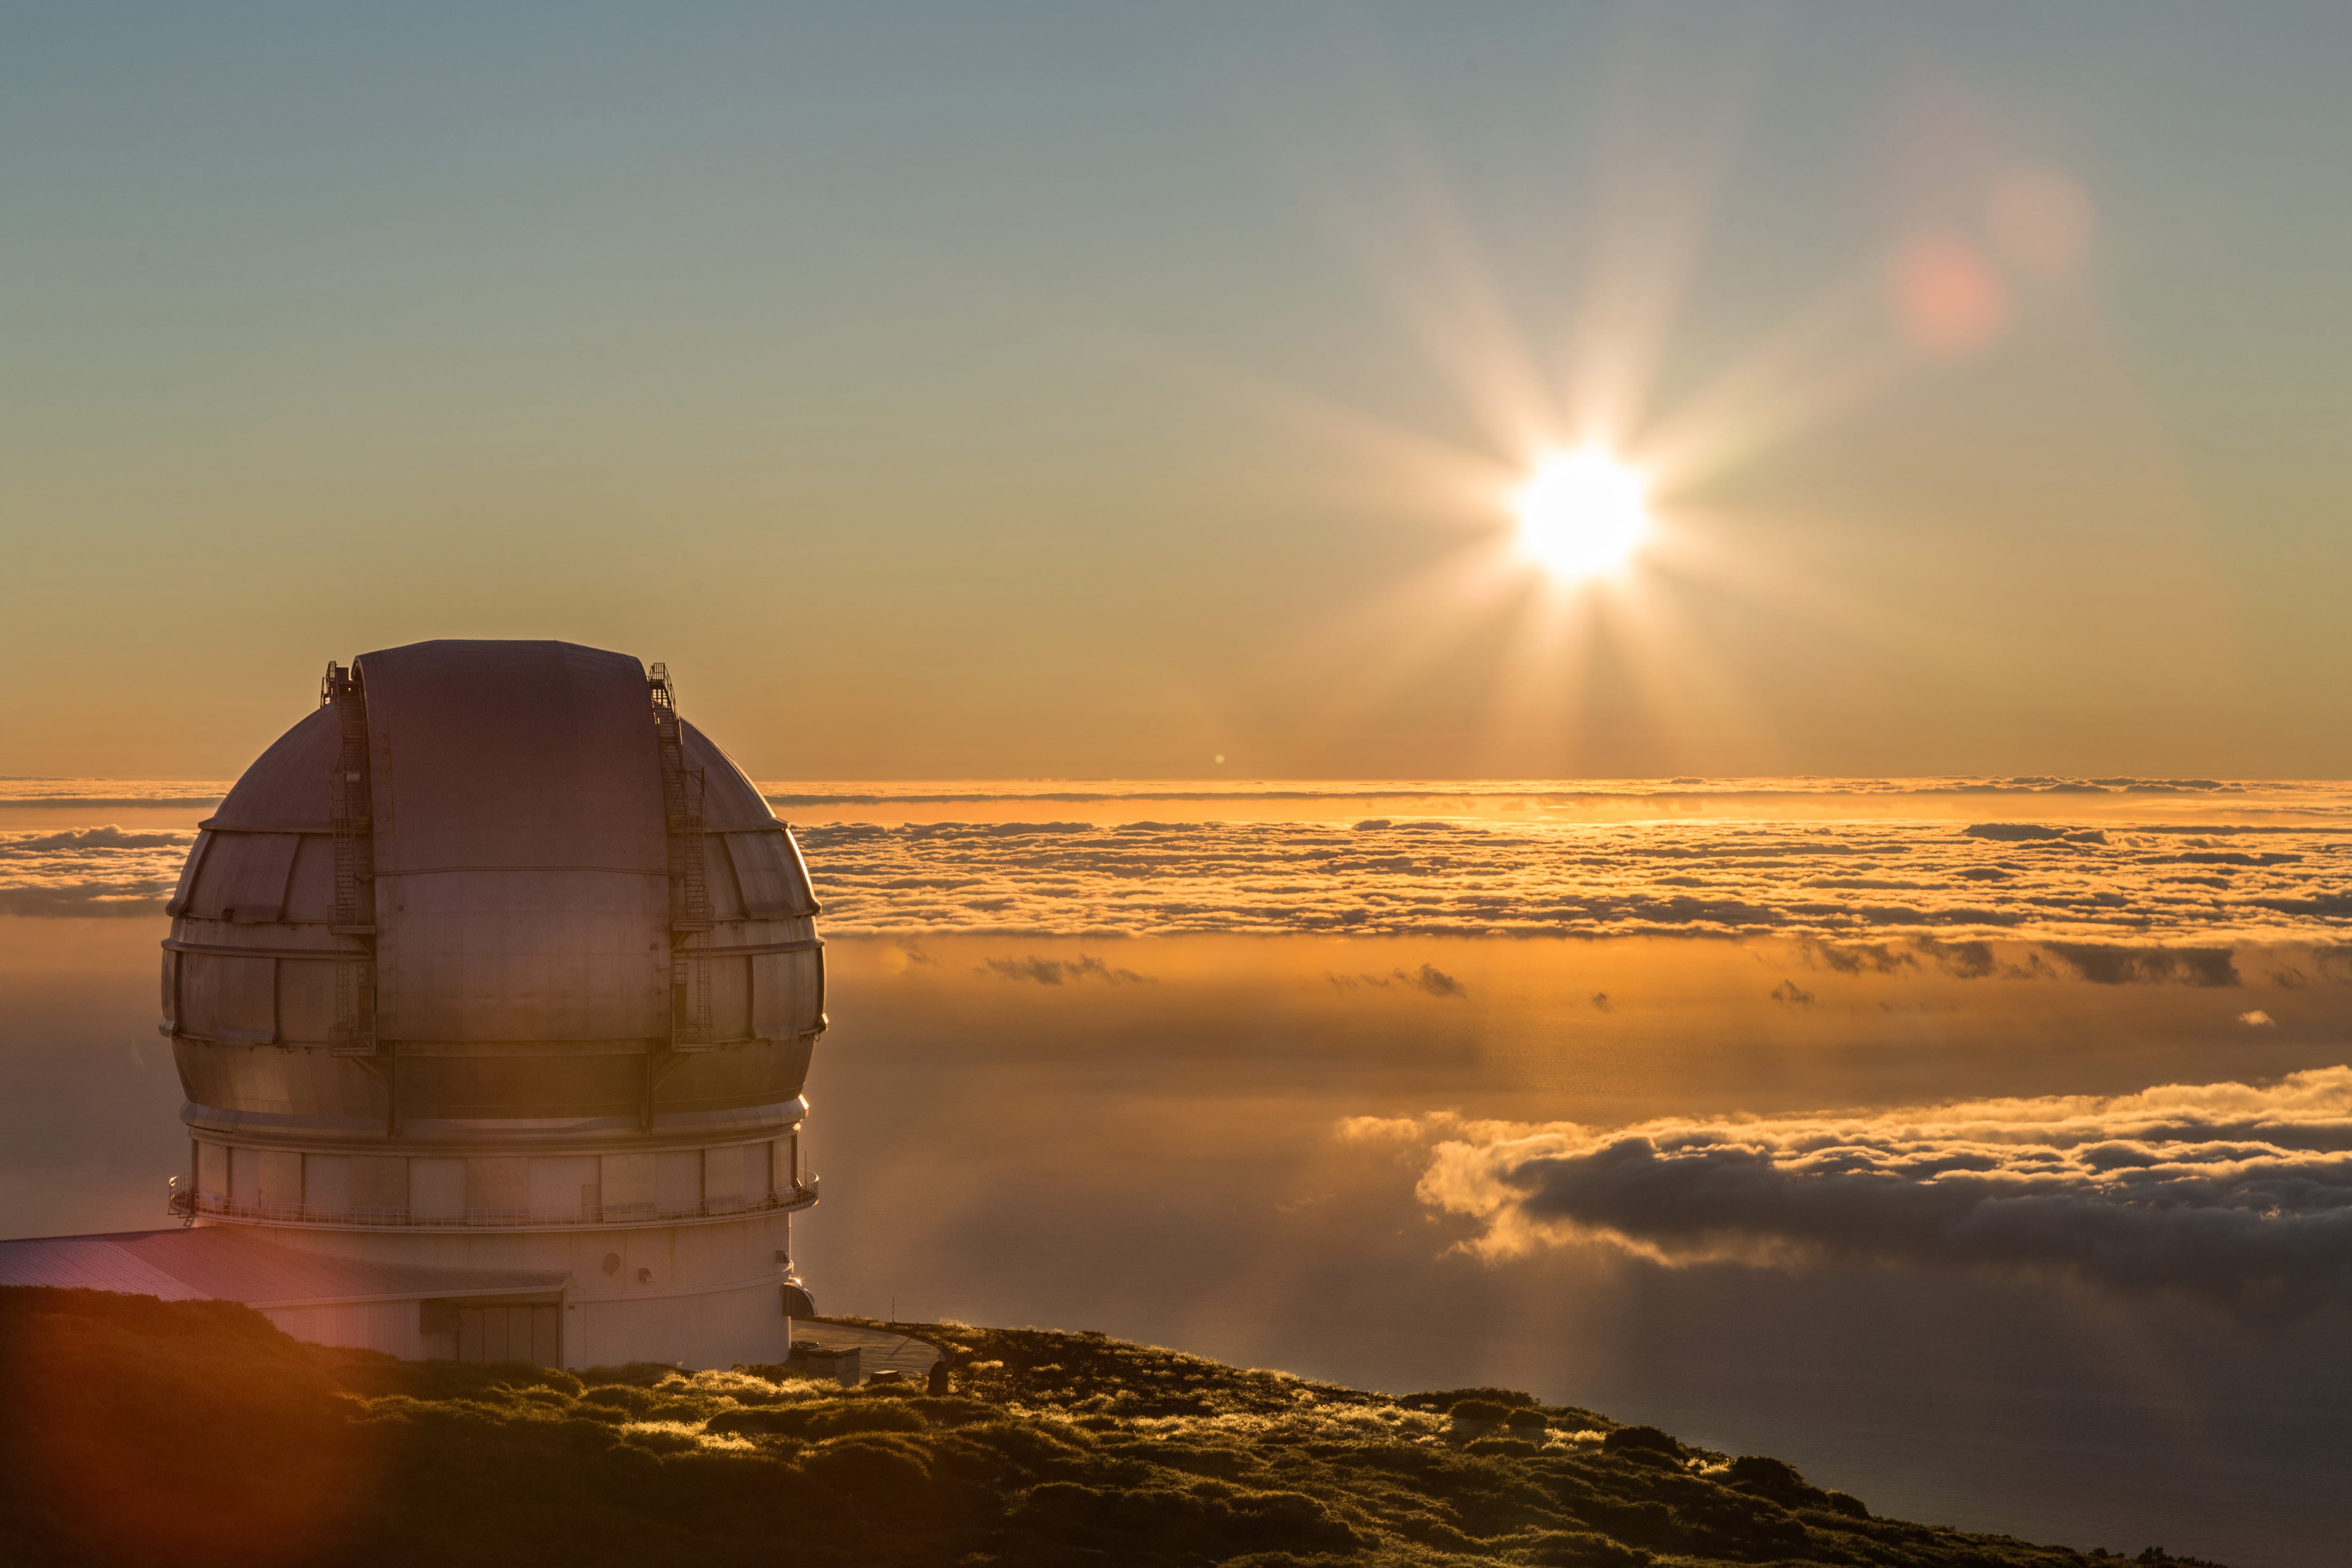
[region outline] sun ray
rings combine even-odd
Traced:
[[[1371,273],[1451,405],[1403,419],[1279,389],[1258,389],[1257,400],[1334,450],[1320,503],[1379,521],[1381,549],[1397,551],[1396,523],[1425,525],[1429,542],[1410,572],[1297,632],[1300,666],[1318,671],[1317,723],[1436,723],[1460,733],[1490,771],[1524,774],[1530,758],[1618,772],[1632,759],[1737,754],[1778,766],[1773,684],[1751,632],[1765,616],[1847,647],[1818,678],[1864,690],[1885,662],[1871,655],[1918,637],[1920,625],[1845,595],[1819,517],[1798,524],[1723,500],[1739,469],[1861,407],[1957,351],[1924,337],[1900,268],[1910,241],[1898,232],[1696,383],[1678,366],[1669,384],[1663,369],[1766,51],[1770,27],[1752,26],[1727,48],[1667,16],[1633,16],[1601,105],[1604,131],[1581,203],[1538,201],[1512,214],[1515,230],[1549,231],[1537,254],[1581,258],[1569,309],[1523,310],[1556,292],[1551,279],[1520,277],[1516,296],[1410,121],[1387,122],[1402,221],[1358,224]]]
[[[1660,7],[1636,7],[1627,11],[1607,77],[1602,133],[1589,177],[1591,238],[1580,298],[1555,352],[1570,426],[1619,439],[1636,428],[1652,401],[1661,362],[1702,255],[1704,240],[1764,75],[1771,28],[1762,12],[1673,15]]]

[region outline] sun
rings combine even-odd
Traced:
[[[1648,482],[1643,472],[1601,447],[1589,447],[1542,458],[1512,499],[1521,551],[1558,577],[1573,580],[1601,575],[1623,564],[1639,547],[1649,531]]]

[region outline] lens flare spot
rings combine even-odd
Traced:
[[[1906,332],[1916,346],[1936,357],[1966,357],[1986,349],[2002,335],[2011,322],[2011,301],[2000,280],[1980,253],[1966,241],[1949,236],[1933,235],[1915,238],[1897,253],[1891,279],[1897,312]]]
[[[1586,447],[1541,459],[1512,500],[1521,551],[1556,575],[1575,580],[1618,569],[1638,550],[1650,528],[1647,479],[1641,471],[1601,447]]]

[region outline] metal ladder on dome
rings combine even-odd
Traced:
[[[705,771],[688,763],[683,747],[682,723],[665,662],[650,665],[648,682],[660,756],[671,887],[672,971],[671,1050],[707,1050],[714,1044],[707,937],[714,925],[708,887],[704,826]]]
[[[355,669],[330,662],[321,682],[320,702],[337,710],[340,737],[338,757],[328,780],[333,842],[333,912],[329,930],[335,935],[357,939],[359,947],[334,963],[335,1016],[332,1055],[364,1057],[376,1055],[373,834],[368,724],[364,691]]]

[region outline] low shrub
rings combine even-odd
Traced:
[[[1471,1398],[1456,1401],[1446,1413],[1455,1421],[1493,1424],[1501,1424],[1513,1414],[1510,1407],[1496,1401],[1483,1398]]]
[[[748,1366],[721,1373],[640,1365],[575,1373],[413,1363],[297,1344],[245,1308],[78,1292],[0,1290],[0,1563],[53,1568],[485,1568],[557,1560],[580,1568],[770,1568],[780,1560],[815,1568],[1119,1564],[1121,1568],[1460,1568],[1499,1563],[1541,1568],[1870,1564],[1893,1568],[2080,1568],[2072,1552],[1876,1520],[1843,1493],[1818,1492],[1785,1464],[1751,1455],[1705,1471],[1681,1462],[1693,1452],[1654,1426],[1615,1427],[1597,1445],[1538,1442],[1548,1416],[1573,1433],[1609,1429],[1608,1420],[1506,1390],[1467,1389],[1396,1398],[1082,1334],[917,1325],[958,1367],[955,1394],[931,1397],[919,1384],[851,1391]]]
[[[733,1408],[709,1415],[703,1429],[714,1435],[773,1435],[816,1442],[858,1433],[919,1432],[930,1426],[923,1415],[902,1401],[839,1399]]]
[[[1679,1458],[1684,1453],[1683,1445],[1670,1435],[1654,1426],[1643,1425],[1619,1427],[1606,1434],[1601,1444],[1603,1452],[1612,1454],[1644,1453],[1659,1454]]]
[[[1781,1493],[1801,1493],[1813,1490],[1793,1467],[1775,1458],[1753,1455],[1738,1457],[1730,1462],[1727,1472],[1732,1479],[1768,1492]]]
[[[1589,1531],[1549,1531],[1513,1549],[1513,1559],[1536,1568],[1645,1568],[1654,1561],[1650,1552]]]

